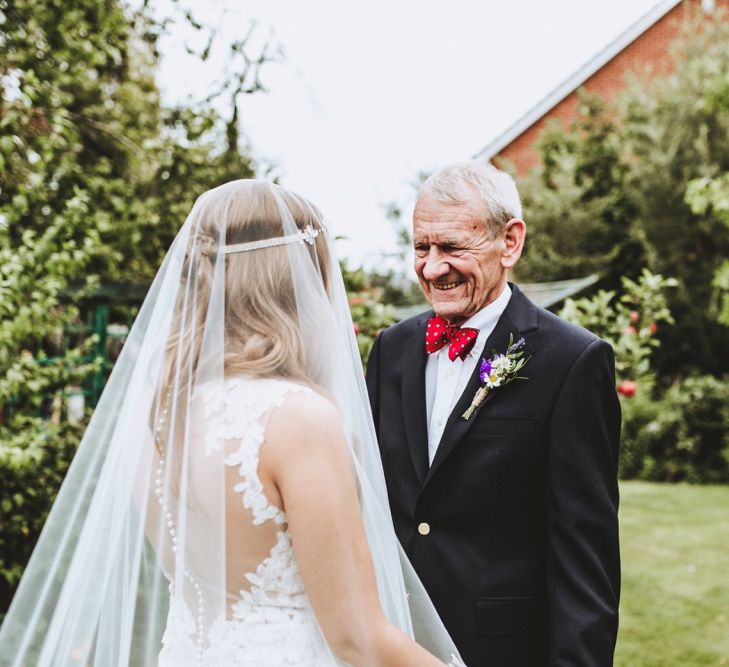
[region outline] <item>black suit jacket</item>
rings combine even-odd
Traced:
[[[605,667],[612,664],[617,627],[620,574],[617,515],[618,503],[617,472],[620,412],[615,386],[612,348],[592,334],[536,306],[513,284],[511,299],[481,353],[505,352],[510,334],[525,337],[528,362],[521,373],[527,377],[492,391],[469,422],[461,418],[479,385],[478,365],[448,420],[432,465],[428,467],[425,392],[425,327],[431,312],[410,318],[382,332],[375,343],[368,364],[367,380],[396,532],[468,666],[506,667],[555,666]],[[426,536],[417,531],[421,522],[431,529]]]

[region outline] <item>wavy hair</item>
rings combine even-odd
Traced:
[[[217,262],[224,261],[224,373],[226,377],[242,374],[255,377],[281,377],[309,384],[314,383],[307,365],[307,352],[303,344],[296,298],[296,286],[288,246],[281,245],[225,255],[222,246],[280,237],[287,233],[281,209],[284,205],[298,230],[303,230],[309,226],[317,230],[324,230],[321,213],[310,202],[296,194],[267,181],[241,180],[223,185],[202,195],[191,212],[192,226],[170,329],[171,333],[166,345],[163,376],[152,413],[162,415],[162,420],[156,419],[156,442],[167,438],[172,421],[181,427],[184,416],[179,408],[167,420],[167,412],[174,390],[177,405],[187,405],[193,385],[203,377],[201,354],[214,280],[219,279]],[[324,289],[328,288],[329,272],[325,233],[320,233],[309,248],[309,256],[321,278]]]

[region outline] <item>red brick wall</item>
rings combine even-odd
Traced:
[[[688,8],[686,2],[682,2],[671,10],[584,82],[582,87],[590,92],[598,94],[607,100],[614,98],[625,86],[625,80],[627,72],[662,74],[668,70],[670,46],[678,35],[681,23],[686,17]],[[546,124],[554,119],[560,120],[566,128],[577,115],[577,92],[572,92],[491,159],[498,166],[504,167],[509,163],[516,167],[518,174],[523,175],[538,162],[538,154],[535,148],[536,140]],[[729,6],[729,0],[717,0],[716,6]]]

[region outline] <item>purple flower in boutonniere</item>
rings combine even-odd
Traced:
[[[493,350],[490,359],[482,359],[479,371],[479,378],[482,386],[476,392],[470,406],[462,416],[463,419],[468,420],[483,401],[491,390],[503,386],[516,379],[529,379],[518,375],[520,371],[530,358],[523,359],[525,341],[523,337],[515,342],[513,340],[513,334],[510,334],[509,341],[506,352],[502,354]]]

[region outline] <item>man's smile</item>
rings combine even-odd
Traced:
[[[452,282],[439,284],[437,283],[431,283],[432,287],[438,290],[443,291],[452,289],[462,284],[464,281],[456,281]]]

